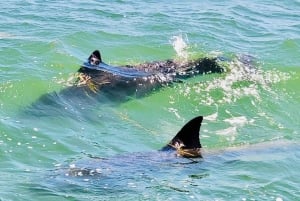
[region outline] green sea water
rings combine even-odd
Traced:
[[[224,1],[120,1],[45,1],[31,0],[21,1],[10,0],[1,2],[0,15],[0,164],[1,171],[0,188],[0,200],[194,200],[300,200],[299,172],[300,160],[299,138],[300,74],[300,2],[291,0],[283,1],[240,1],[236,0]],[[105,62],[114,65],[123,65],[170,59],[182,59],[182,54],[190,58],[217,55],[228,58],[224,63],[229,69],[227,73],[198,76],[153,92],[142,98],[133,98],[119,104],[87,103],[78,96],[79,104],[59,109],[45,105],[40,108],[41,115],[24,111],[44,94],[62,90],[72,84],[74,74],[94,49],[100,49]],[[155,152],[165,145],[188,120],[199,115],[205,116],[200,135],[204,158],[190,165],[189,160],[174,161]],[[83,167],[92,167],[103,172],[103,176],[91,177],[67,177],[65,169],[78,163]],[[251,58],[255,70],[248,70],[238,61],[238,57]],[[104,162],[98,161],[98,157],[104,158]],[[57,102],[68,101],[57,98]]]

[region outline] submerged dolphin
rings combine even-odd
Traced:
[[[135,163],[151,160],[155,160],[156,164],[164,161],[164,159],[171,160],[179,157],[176,156],[181,156],[178,158],[202,158],[201,149],[202,148],[199,137],[200,128],[203,118],[202,116],[198,116],[186,123],[170,142],[155,154],[147,153],[142,153],[132,154],[129,156],[118,156],[108,159],[99,158],[90,162],[83,164],[83,167],[79,167],[78,165],[71,165],[67,171],[67,176],[91,176],[96,175],[100,176],[105,173],[99,170],[104,170],[108,167],[112,167],[114,162],[117,161],[125,163],[135,161]],[[157,158],[153,159],[153,156]]]

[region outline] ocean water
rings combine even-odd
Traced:
[[[24,1],[8,0],[0,3],[0,157],[1,163],[0,200],[194,200],[300,200],[299,172],[300,160],[299,138],[300,74],[300,2],[291,0],[283,1],[240,1],[236,0],[224,1],[121,1],[48,1],[28,0]],[[224,62],[228,69],[227,73],[198,76],[153,92],[142,98],[133,98],[120,104],[88,103],[78,97],[80,105],[69,105],[63,109],[58,109],[53,106],[42,105],[38,110],[44,115],[38,115],[34,112],[25,112],[30,105],[38,101],[43,94],[59,91],[71,85],[76,71],[94,49],[100,49],[105,62],[114,65],[123,65],[170,59],[182,59],[217,55],[227,58]],[[188,120],[199,115],[204,115],[200,136],[205,158],[193,161],[162,154],[156,151],[165,145]],[[88,176],[80,175],[70,176],[67,169],[75,167],[93,169],[98,174]],[[249,59],[253,67],[250,71],[237,58]],[[58,104],[68,100],[57,98]]]

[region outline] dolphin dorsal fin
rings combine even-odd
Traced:
[[[198,116],[186,123],[176,135],[170,142],[168,145],[174,147],[178,147],[178,145],[183,146],[182,148],[187,149],[194,149],[203,147],[201,145],[199,136],[200,128],[203,118],[203,116]]]
[[[96,51],[92,52],[88,59],[89,63],[95,65],[97,65],[102,62],[102,60],[101,55],[99,50],[94,50]]]

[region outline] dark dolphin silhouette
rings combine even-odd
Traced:
[[[122,161],[125,163],[129,161],[132,163],[146,162],[148,160],[154,160],[158,163],[163,163],[164,159],[168,161],[179,157],[184,158],[202,158],[201,149],[202,147],[200,141],[199,135],[201,124],[203,119],[202,115],[194,118],[184,125],[181,129],[170,142],[155,154],[151,153],[141,153],[131,154],[128,156],[118,156],[107,159],[99,158],[90,162],[85,163],[81,165],[73,165],[68,168],[66,175],[69,176],[87,176],[100,175],[104,172],[97,171],[100,169],[104,169],[108,166],[111,167],[117,161]],[[189,164],[192,161],[193,164],[194,160],[189,160]],[[152,159],[155,155],[156,159]],[[157,157],[158,154],[161,157]],[[91,165],[89,168],[89,164]]]
[[[139,65],[131,66],[127,65],[122,67],[109,65],[103,62],[99,51],[95,50],[89,57],[87,62],[84,62],[79,71],[79,78],[77,81],[77,87],[85,88],[85,91],[90,94],[100,92],[105,94],[110,99],[122,100],[131,96],[140,97],[152,91],[165,85],[185,79],[196,75],[208,73],[220,73],[224,72],[224,68],[219,65],[216,58],[202,58],[185,62],[179,62],[174,60],[158,61],[140,64]]]
[[[45,116],[61,114],[63,112],[70,112],[72,116],[77,109],[83,105],[88,106],[95,102],[100,102],[108,104],[114,104],[123,102],[132,98],[137,98],[145,96],[155,90],[172,83],[179,82],[193,76],[208,73],[221,73],[226,70],[218,64],[218,58],[201,58],[182,63],[174,60],[158,61],[140,64],[133,66],[112,66],[103,62],[99,51],[95,50],[89,57],[87,61],[83,63],[78,72],[77,80],[72,86],[65,88],[58,92],[53,92],[42,95],[38,100],[25,109],[25,113],[31,113],[40,116]]]

